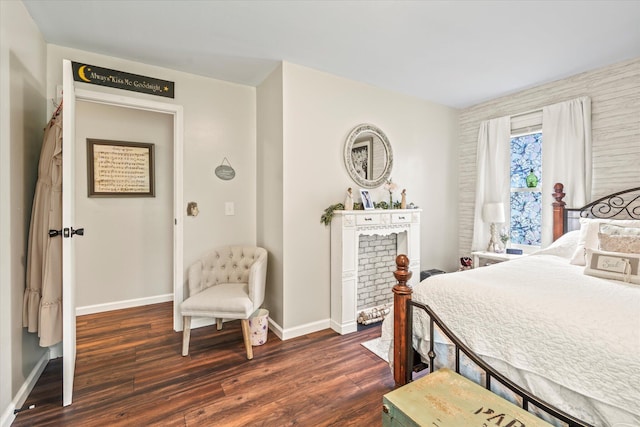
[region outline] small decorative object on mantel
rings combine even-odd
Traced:
[[[393,201],[393,191],[397,190],[398,186],[394,183],[392,182],[392,178],[388,178],[390,179],[383,185],[383,188],[389,192],[389,202],[388,209],[393,209],[394,204]]]
[[[368,190],[364,189],[360,189],[361,196],[363,208],[367,210],[375,209],[376,206],[374,204],[373,200],[372,200]]]
[[[349,187],[345,198],[344,209],[347,210],[353,210],[354,204],[353,198],[352,189],[353,188]]]
[[[529,174],[526,178],[526,184],[528,188],[533,188],[537,187],[538,183],[538,177],[534,174],[534,170],[530,168],[530,172]]]
[[[232,180],[235,176],[235,171],[230,164],[230,163],[225,156],[222,162],[215,170],[215,175],[219,178],[223,180]],[[225,160],[228,163],[225,166]]]
[[[406,189],[403,189],[401,193],[401,199],[400,208],[402,209],[406,209]]]

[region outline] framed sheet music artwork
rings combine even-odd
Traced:
[[[87,138],[87,161],[88,197],[155,197],[154,172],[154,144],[150,143],[129,142],[93,139]]]

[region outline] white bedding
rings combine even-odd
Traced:
[[[582,267],[570,265],[568,258],[548,254],[560,251],[556,248],[511,261],[472,270],[430,277],[414,287],[413,300],[428,304],[452,331],[489,364],[535,395],[579,418],[595,425],[640,426],[640,286],[617,281],[606,280],[584,275]],[[423,355],[428,350],[428,323],[415,318],[414,331]],[[389,315],[383,328],[383,339],[390,339],[391,323]]]

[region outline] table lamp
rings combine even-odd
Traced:
[[[505,223],[504,204],[500,202],[496,203],[488,203],[484,204],[482,213],[483,221],[491,223],[490,228],[490,240],[487,249],[488,252],[501,252],[501,244],[496,231],[496,223]]]

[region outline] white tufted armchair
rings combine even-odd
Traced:
[[[189,268],[188,276],[189,297],[181,303],[181,312],[184,320],[183,343],[182,356],[188,356],[190,336],[191,316],[214,317],[219,331],[222,327],[222,319],[241,319],[243,337],[248,359],[254,358],[249,333],[249,318],[264,302],[267,262],[267,251],[259,247],[237,246],[219,248],[206,254]]]

